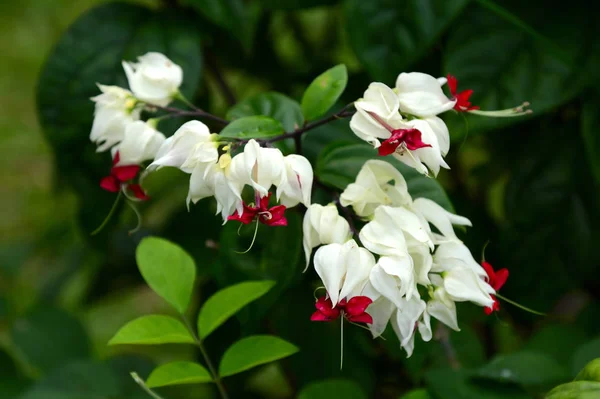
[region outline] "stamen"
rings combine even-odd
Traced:
[[[392,133],[395,129],[381,118],[381,117],[373,112],[368,111],[368,114],[372,117],[385,128]]]
[[[267,220],[271,220],[273,217],[271,213],[272,212],[266,211],[262,212],[259,212],[258,215],[263,217]]]
[[[99,227],[94,230],[91,234],[91,236],[97,235],[100,231],[104,230],[103,229],[110,220],[115,212],[121,199],[123,195],[122,192],[119,192],[108,214]]]
[[[126,202],[134,212],[136,215],[137,219],[137,223],[136,227],[128,231],[128,234],[131,235],[137,232],[141,228],[142,224],[142,217],[139,211],[133,202],[128,201]]]
[[[530,313],[541,316],[545,316],[547,314],[540,312],[536,311],[530,308],[524,306],[505,297],[504,297],[496,292],[494,295],[498,298],[523,310]]]
[[[257,234],[259,222],[258,223],[258,220],[255,221],[256,225],[254,233],[253,238],[250,245],[246,250],[242,252],[234,251],[235,253],[240,254],[245,254],[249,252],[252,248],[255,242],[255,241]]]
[[[524,109],[531,105],[526,101],[520,105],[508,109],[493,111],[471,110],[467,112],[474,114],[491,117],[512,117],[519,116],[528,115],[533,113],[533,111],[529,109]]]

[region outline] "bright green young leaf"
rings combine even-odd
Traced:
[[[341,95],[346,87],[348,78],[347,73],[347,69],[345,65],[341,64],[329,69],[314,79],[304,93],[301,103],[302,110],[305,118],[308,121],[313,120],[323,115],[334,105]]]
[[[587,157],[590,167],[597,182],[600,182],[600,116],[598,112],[600,105],[600,95],[596,95],[584,104],[583,108],[581,125],[582,132],[582,136],[584,140]]]
[[[194,343],[194,339],[190,334],[183,323],[172,317],[163,315],[148,315],[136,319],[128,323],[119,330],[109,342],[109,345],[124,344],[129,344],[152,345],[174,343]]]
[[[432,397],[427,390],[423,389],[416,389],[407,393],[400,397],[400,399],[432,399]]]
[[[582,381],[591,381],[600,382],[600,357],[597,358],[589,362],[576,376],[575,380]],[[585,347],[581,348],[581,350],[588,349],[591,353],[589,354],[597,354],[598,347],[598,340],[594,340],[596,341],[592,341],[593,345],[589,345]],[[594,344],[597,347],[593,347]],[[577,354],[576,357],[577,360]]]
[[[139,244],[136,251],[136,259],[141,273],[148,285],[159,295],[183,314],[187,308],[192,294],[196,272],[196,267],[193,259],[181,248],[175,244],[157,237],[146,237]]]
[[[205,338],[228,319],[249,303],[259,298],[265,294],[275,285],[275,281],[248,281],[225,288],[219,291],[212,296],[205,302],[200,311],[198,319],[198,330],[200,338]]]
[[[409,67],[425,55],[438,40],[441,34],[446,30],[467,4],[469,0],[400,0],[396,1],[380,0],[363,1],[359,0],[350,0],[345,2],[345,15],[347,19],[346,25],[350,43],[372,78],[392,86],[398,74],[404,71],[410,71]]]
[[[153,388],[171,385],[185,384],[204,383],[211,382],[212,378],[207,370],[202,366],[196,363],[184,361],[177,361],[159,366],[152,372],[146,381],[148,387]]]
[[[80,321],[64,311],[52,308],[40,308],[16,320],[12,326],[11,337],[14,344],[31,365],[43,371],[49,371],[74,360],[90,358],[90,345],[88,337]]]
[[[545,399],[596,399],[600,397],[600,382],[584,381],[576,381],[564,384],[558,386],[549,392],[545,397]]]
[[[552,358],[542,353],[526,352],[519,352],[510,354],[497,356],[490,362],[473,373],[473,376],[505,382],[511,382],[533,387],[548,386],[568,380],[568,375],[563,366],[558,363]]]
[[[235,120],[227,125],[220,133],[220,137],[230,138],[247,139],[268,138],[280,135],[284,133],[283,125],[278,121],[270,117],[264,116],[248,116]]]
[[[225,377],[240,373],[257,366],[287,357],[295,353],[299,350],[296,346],[278,337],[266,335],[257,335],[248,337],[236,342],[230,347],[225,352],[219,366],[219,376]]]
[[[379,157],[376,150],[366,144],[349,144],[345,142],[333,142],[323,149],[320,154],[314,172],[323,183],[343,190],[354,181],[365,161],[375,158],[389,162],[399,170],[407,181],[409,192],[413,198],[423,197],[431,199],[446,209],[453,210],[452,206],[445,192],[437,180],[427,177],[391,157]]]
[[[345,379],[328,379],[330,380],[319,381],[311,383],[304,387],[298,395],[298,399],[329,399],[333,398],[356,399],[367,399],[367,396],[359,385],[353,381]]]
[[[262,115],[270,117],[280,122],[286,132],[290,132],[302,126],[304,122],[304,119],[300,105],[298,102],[280,93],[274,92],[261,93],[241,101],[228,110],[227,119],[233,120],[249,116]]]

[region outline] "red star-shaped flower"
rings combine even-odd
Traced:
[[[378,149],[378,152],[380,156],[390,155],[396,151],[397,147],[404,143],[408,150],[414,150],[425,147],[431,147],[431,145],[424,143],[421,138],[421,132],[417,129],[397,129],[392,131],[390,138],[384,141]]]
[[[131,191],[135,197],[141,200],[147,200],[149,198],[139,184],[128,183],[136,177],[140,169],[140,165],[135,165],[115,166],[119,161],[119,153],[117,152],[113,160],[113,165],[110,172],[110,175],[101,179],[100,186],[105,190],[111,192],[119,192],[123,184],[127,184],[127,189]]]
[[[286,207],[283,205],[278,205],[268,208],[269,199],[272,193],[268,193],[270,194],[262,198],[261,198],[257,207],[251,207],[244,203],[243,206],[243,213],[240,215],[236,213],[228,217],[228,220],[238,221],[244,224],[248,224],[257,218],[262,223],[269,226],[287,226],[287,220],[284,214]]]
[[[471,89],[465,90],[457,94],[457,85],[458,83],[456,77],[449,74],[447,76],[447,80],[450,91],[453,97],[456,101],[456,104],[454,105],[454,109],[459,112],[466,112],[471,110],[475,110],[479,109],[479,106],[475,106],[470,104],[469,99],[473,92]]]
[[[365,312],[366,308],[372,303],[371,299],[365,296],[356,296],[348,300],[344,299],[338,303],[336,307],[334,308],[330,298],[326,297],[322,297],[318,299],[315,305],[317,311],[312,314],[311,321],[331,321],[337,318],[341,315],[350,321],[358,323],[367,323],[371,324],[373,321],[371,315]]]
[[[492,266],[492,265],[485,261],[482,262],[482,266],[486,272],[488,277],[488,283],[495,291],[499,291],[505,283],[509,275],[509,270],[505,268],[495,271]],[[484,308],[485,313],[488,315],[500,309],[500,304],[496,297],[492,295],[493,300],[494,298],[494,303],[492,307],[488,307]]]

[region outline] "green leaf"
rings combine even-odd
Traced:
[[[302,126],[304,121],[302,110],[298,102],[280,93],[275,92],[259,93],[254,96],[247,98],[230,108],[227,114],[227,119],[232,120],[250,116],[261,115],[270,117],[280,122],[286,132],[290,132]]]
[[[305,119],[309,121],[317,118],[325,114],[337,101],[345,89],[348,79],[346,66],[341,64],[329,69],[317,77],[313,81],[305,91],[301,102],[301,106]]]
[[[543,353],[553,358],[561,364],[567,364],[573,360],[573,354],[577,348],[589,340],[583,330],[572,325],[556,324],[551,324],[545,326],[530,337],[523,348],[523,351]],[[575,376],[579,370],[585,365],[586,361],[584,361],[572,372]],[[561,345],[556,345],[556,342],[561,342]]]
[[[280,135],[284,133],[284,129],[280,122],[272,118],[265,116],[250,116],[235,120],[227,125],[220,133],[220,137],[241,139],[260,138],[268,138]]]
[[[251,49],[259,9],[252,5],[246,4],[241,0],[186,0],[184,1],[194,7],[208,19],[228,32],[242,43],[247,51]]]
[[[597,182],[600,182],[600,117],[597,111],[600,105],[600,95],[596,95],[586,102],[583,107],[581,126],[584,143],[588,162],[595,178]]]
[[[86,361],[78,361],[66,365],[53,371],[37,382],[18,399],[86,399],[117,398],[120,394],[120,387],[118,379],[113,371],[105,364]]]
[[[600,395],[600,382],[582,381],[575,381],[569,383],[560,385],[555,388],[546,395],[544,399],[597,399]]]
[[[163,315],[148,315],[136,319],[128,323],[119,330],[109,342],[109,345],[124,344],[132,344],[151,345],[173,343],[194,343],[194,339],[190,334],[183,323],[172,317]]]
[[[163,8],[159,13],[133,4],[112,3],[93,8],[78,18],[60,38],[43,67],[37,86],[37,106],[40,120],[45,136],[52,148],[58,168],[57,176],[64,182],[72,186],[80,197],[80,215],[83,231],[91,232],[100,224],[113,204],[114,194],[105,192],[98,187],[98,183],[111,167],[110,153],[98,154],[89,139],[95,105],[89,98],[100,94],[97,84],[116,85],[127,88],[127,81],[121,64],[122,60],[133,60],[149,51],[161,52],[182,67],[184,78],[181,90],[189,99],[196,93],[202,73],[202,52],[198,27],[186,12]],[[110,228],[91,240],[105,253]]]
[[[201,308],[198,319],[198,331],[201,339],[203,339],[224,323],[227,319],[235,314],[246,305],[264,295],[275,285],[275,281],[248,281],[225,288],[219,291],[209,298]]]
[[[400,72],[405,71],[428,52],[438,41],[439,37],[450,25],[456,16],[461,12],[469,0],[402,0],[398,1],[378,0],[365,1],[359,0],[347,0],[345,6],[346,27],[350,43],[359,59],[363,64],[373,79],[392,85]]]
[[[423,389],[416,389],[407,393],[400,397],[400,399],[432,399],[432,397],[427,390]]]
[[[331,5],[337,2],[337,0],[257,0],[264,8],[272,10],[292,10],[310,8],[321,6]]]
[[[474,376],[505,382],[511,382],[533,387],[546,386],[550,386],[568,379],[568,375],[563,367],[552,358],[542,353],[528,352],[518,352],[516,353],[497,356],[490,362],[473,373]]]
[[[582,381],[591,381],[600,382],[600,356],[587,364],[576,376],[575,380]],[[589,349],[593,353],[597,355],[598,345],[598,340],[594,341],[596,342],[592,341],[593,345],[588,345],[580,349],[582,350]],[[576,354],[575,360],[576,358],[582,354]]]
[[[296,346],[278,337],[266,335],[258,335],[245,338],[233,344],[224,354],[219,366],[219,376],[225,377],[240,373],[257,366],[287,357],[295,353],[299,350]]]
[[[391,157],[378,157],[377,151],[367,144],[349,144],[345,142],[333,142],[323,149],[317,161],[315,173],[323,183],[343,190],[354,181],[363,164],[368,160],[375,158],[389,162],[399,170],[407,181],[409,192],[413,198],[425,197],[434,201],[446,209],[453,210],[452,206],[445,192],[437,180],[427,177]]]
[[[531,396],[524,392],[522,388],[509,384],[500,384],[489,382],[478,382],[469,379],[466,371],[462,370],[440,369],[435,369],[427,372],[425,379],[428,388],[434,398],[441,399],[531,399]]]
[[[353,381],[345,379],[328,379],[330,380],[319,381],[311,383],[304,387],[298,395],[298,399],[329,399],[333,398],[356,399],[366,399],[367,396],[359,385]]]
[[[74,360],[88,358],[90,354],[90,342],[82,325],[77,319],[61,310],[50,308],[39,308],[14,322],[11,332],[11,340],[31,365],[43,371],[48,371]]]
[[[207,370],[202,366],[196,363],[184,361],[179,361],[162,365],[157,368],[151,373],[146,382],[148,387],[153,388],[171,385],[202,383],[211,382],[212,378]]]
[[[194,261],[184,250],[175,244],[163,239],[155,237],[146,237],[139,244],[136,251],[136,259],[141,273],[148,285],[159,295],[183,314],[187,308],[193,291],[196,269]]]

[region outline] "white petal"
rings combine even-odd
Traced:
[[[146,123],[141,121],[137,121],[128,125],[125,131],[124,137],[118,148],[120,161],[117,166],[128,165],[136,165],[148,160],[153,159],[160,147],[165,142],[165,136]]]
[[[370,84],[368,88],[363,95],[363,99],[356,102],[356,107],[368,112],[372,112],[385,119],[390,119],[397,115],[399,110],[399,99],[396,93],[383,83],[375,82]]]
[[[491,307],[494,302],[490,295],[495,293],[492,287],[486,283],[470,269],[463,267],[457,267],[445,272],[443,276],[444,280],[444,288],[452,300],[457,301],[469,301],[487,307]]]
[[[339,292],[342,285],[344,276],[346,273],[346,257],[350,247],[339,244],[330,244],[320,247],[316,252],[314,258],[314,266],[317,273],[321,279],[329,295],[334,306],[336,306],[340,299]]]
[[[437,272],[445,271],[457,267],[466,267],[470,269],[478,275],[482,277],[487,277],[487,274],[481,265],[476,262],[468,248],[461,242],[457,240],[450,240],[440,244],[436,249],[436,251],[433,256],[434,260],[432,271]]]
[[[380,141],[377,139],[386,139],[390,137],[391,133],[377,122],[363,110],[357,107],[357,112],[352,117],[350,123],[350,127],[354,134],[363,140],[371,144],[377,149],[380,145]]]
[[[456,101],[448,99],[444,94],[437,79],[427,74],[416,72],[410,73],[402,73],[397,77],[396,86],[400,103],[400,110],[407,113],[421,117],[433,116],[449,110],[453,108]]]
[[[349,297],[352,292],[356,290],[361,291],[369,279],[371,270],[375,264],[375,258],[370,252],[363,248],[359,248],[358,246],[352,246],[348,253],[346,262],[347,268],[342,288],[341,287],[340,298],[344,298]]]
[[[444,300],[438,298],[442,295],[447,296],[444,289],[440,287],[435,290],[434,298],[427,303],[427,312],[432,316],[440,321],[455,331],[460,331],[457,320],[457,315],[455,303],[448,298]]]
[[[288,207],[292,207],[296,205],[300,202],[306,206],[310,206],[313,178],[313,170],[309,161],[304,156],[293,154],[284,157],[284,160],[287,177],[284,183],[279,185],[277,191],[278,198],[281,197],[280,203]]]
[[[385,272],[379,264],[376,264],[372,269],[370,275],[370,282],[375,289],[383,296],[395,304],[397,307],[402,306],[403,302],[402,294],[399,288],[399,279]]]
[[[459,225],[472,226],[470,220],[464,217],[451,213],[447,211],[435,202],[426,198],[418,198],[414,201],[413,205],[416,210],[421,213],[426,220],[437,228],[446,238],[457,239],[452,225]]]
[[[371,331],[373,338],[377,338],[384,332],[393,312],[396,308],[394,304],[385,298],[382,297],[370,304],[366,311],[373,318],[373,323],[368,326]]]

